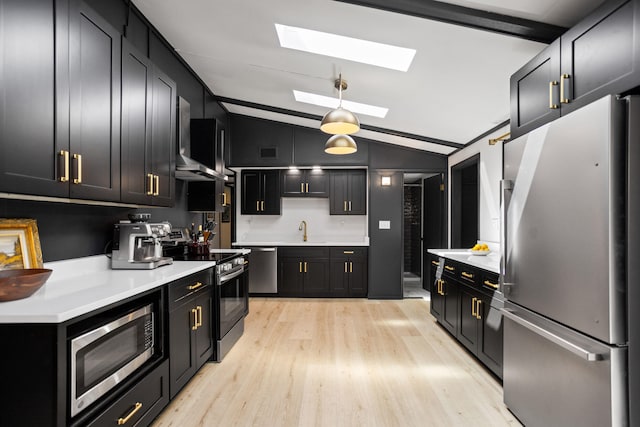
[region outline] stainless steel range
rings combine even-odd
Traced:
[[[248,301],[248,260],[243,256],[236,253],[232,257],[222,261],[216,266],[217,278],[215,292],[215,299],[217,311],[216,326],[216,334],[217,346],[215,360],[220,362],[242,335],[244,330],[244,318],[248,313],[249,308]]]

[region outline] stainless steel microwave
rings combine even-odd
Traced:
[[[72,418],[124,380],[154,355],[154,329],[155,331],[153,304],[148,304],[118,317],[79,336],[71,339],[70,350],[71,377],[70,386],[70,408]]]

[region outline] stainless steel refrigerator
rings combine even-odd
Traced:
[[[509,409],[527,426],[617,426],[640,425],[640,420],[628,402],[638,402],[638,335],[640,303],[638,296],[640,253],[638,249],[640,178],[638,123],[640,119],[636,97],[621,99],[607,96],[504,145],[503,213],[502,288],[505,296],[504,319],[504,400]]]

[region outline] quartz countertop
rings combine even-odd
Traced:
[[[150,270],[111,270],[108,256],[101,255],[47,263],[43,267],[54,270],[49,279],[38,291],[28,298],[7,302],[0,302],[0,323],[61,323],[92,311],[156,288],[170,282],[214,266],[216,262],[208,261],[175,261],[171,264]]]
[[[474,255],[467,249],[428,249],[429,253],[442,257],[448,258],[454,261],[463,263],[489,271],[500,274],[500,254],[496,252],[492,252],[484,256]]]
[[[301,240],[299,241],[243,241],[233,242],[232,245],[238,247],[267,247],[290,246],[330,246],[334,247],[355,246],[369,246],[369,242],[364,240],[354,241],[319,241],[311,240],[305,242]]]

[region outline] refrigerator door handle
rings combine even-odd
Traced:
[[[524,327],[534,333],[548,340],[587,361],[595,362],[605,360],[607,354],[592,352],[578,345],[539,326],[534,323],[519,316],[512,311],[506,308],[502,308],[500,311],[505,317]]]
[[[500,281],[501,289],[504,295],[508,297],[510,289],[513,284],[509,282],[506,272],[507,252],[507,207],[510,200],[510,193],[513,189],[513,180],[502,179],[500,182],[501,193],[502,197],[500,222],[501,220],[501,240],[502,242],[501,247],[500,270],[501,268]]]

